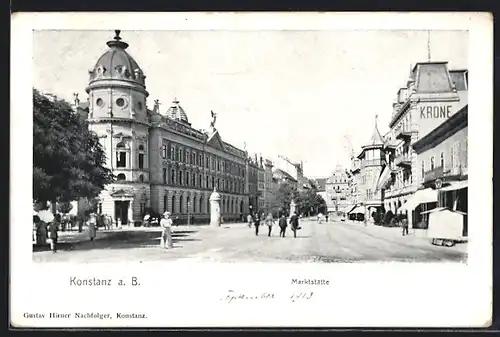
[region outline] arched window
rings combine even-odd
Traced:
[[[171,169],[170,185],[171,184],[175,184],[176,180],[174,179],[176,178],[175,171],[174,169]]]
[[[172,197],[171,208],[171,212],[174,213],[176,212],[175,206],[176,198],[174,194]]]
[[[193,197],[193,201],[192,212],[195,213],[196,213],[197,205],[197,203],[196,196]]]
[[[191,203],[189,195],[186,199],[186,205],[187,207],[186,210],[188,214],[190,212],[191,204]]]
[[[144,182],[144,175],[141,174],[139,177],[139,181],[142,182]]]
[[[202,188],[203,187],[202,184],[202,176],[200,173],[198,181],[198,187]]]
[[[192,173],[192,179],[191,179],[193,187],[196,187],[196,174],[194,173]]]
[[[121,173],[117,175],[117,181],[122,181],[126,180],[126,178],[125,174]]]
[[[164,212],[167,211],[167,204],[168,198],[167,194],[165,194],[163,200],[163,210]]]
[[[182,215],[183,211],[183,196],[181,195],[179,199],[179,213],[181,213]]]
[[[202,204],[203,200],[203,196],[200,196],[199,201],[199,212],[202,213],[203,211],[202,207],[203,203]]]
[[[123,168],[127,166],[127,151],[124,143],[121,142],[116,145],[116,167],[119,168]]]
[[[183,184],[183,176],[182,171],[179,171],[179,173],[178,184],[181,185]]]
[[[144,168],[145,160],[145,155],[144,151],[145,151],[144,145],[140,144],[138,148],[139,152],[138,157],[138,167],[139,169],[143,169]]]
[[[188,172],[187,172],[185,177],[186,181],[186,184],[184,185],[189,186],[190,184],[190,176]]]

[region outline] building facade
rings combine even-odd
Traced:
[[[419,224],[419,228],[427,229],[428,223],[428,215],[427,211],[437,207],[445,207],[451,210],[461,212],[465,218],[463,236],[467,236],[468,188],[468,104],[432,131],[413,144],[413,148],[416,153],[420,168],[421,189],[431,189],[436,195],[436,202],[431,204],[415,201],[416,217],[415,222]]]
[[[381,190],[377,188],[381,174],[385,166],[384,153],[384,149],[385,143],[377,125],[377,116],[371,138],[362,148],[356,159],[353,159],[351,169],[352,181],[347,183],[348,191],[351,201],[346,195],[346,206],[350,204],[351,208],[347,213],[356,214],[364,214],[365,219],[370,220],[373,212],[379,212],[383,211],[382,202],[382,195]],[[357,203],[352,204],[353,200]]]
[[[153,111],[148,109],[146,101],[149,95],[146,89],[145,76],[138,64],[126,51],[128,44],[122,41],[118,31],[113,40],[106,42],[109,48],[97,61],[89,73],[90,77],[86,90],[88,94],[88,106],[80,107],[80,113],[86,114],[90,129],[98,135],[107,157],[107,165],[116,177],[116,182],[105,187],[99,198],[102,212],[112,216],[115,222],[127,225],[141,222],[146,208],[161,213],[168,209],[180,223],[191,219],[197,221],[208,220],[210,211],[209,196],[215,188],[221,195],[221,214],[226,219],[238,219],[248,206],[246,167],[247,163],[247,153],[223,141],[213,118],[210,129],[207,133],[192,127],[184,110],[176,98],[165,112],[161,112],[156,99]]]
[[[279,154],[275,162],[275,168],[284,172],[291,176],[296,182],[296,186],[298,191],[300,192],[311,188],[308,177],[304,176],[304,171],[303,162],[297,163],[293,161],[287,157]]]
[[[393,105],[393,115],[389,126],[390,130],[385,140],[384,155],[387,164],[383,171],[377,188],[381,190],[384,198],[384,207],[386,211],[390,210],[395,214],[415,194],[422,183],[421,168],[412,145],[425,136],[467,104],[467,72],[462,70],[454,71],[449,70],[446,62],[422,62],[415,65],[412,70],[405,86],[398,91],[396,101]],[[415,218],[410,210],[408,214],[409,226],[413,228]]]
[[[348,196],[350,192],[349,177],[345,169],[341,166],[337,165],[334,171],[331,176],[327,178],[325,184],[326,196],[325,200],[327,207],[328,212],[341,212],[346,211],[348,204]]]

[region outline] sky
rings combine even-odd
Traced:
[[[414,63],[427,61],[430,46],[431,61],[448,61],[451,69],[468,69],[468,33],[464,31],[431,31],[429,41],[427,31],[404,30],[310,31],[124,31],[120,33],[123,40],[129,44],[127,51],[138,63],[146,76],[146,88],[149,93],[148,108],[152,109],[155,98],[161,101],[160,111],[166,111],[176,96],[195,129],[207,129],[211,120],[210,109],[217,113],[216,126],[223,140],[238,147],[271,159],[280,154],[304,163],[304,174],[310,177],[327,177],[337,165],[350,166],[348,147],[357,151],[371,136],[377,114],[379,130],[387,133],[397,90],[404,86]],[[43,92],[49,92],[71,101],[74,93],[79,93],[80,100],[86,100],[85,88],[88,83],[88,70],[93,69],[98,58],[108,49],[106,41],[113,39],[114,31],[91,31],[46,30],[34,32],[33,49],[34,73],[33,86]]]

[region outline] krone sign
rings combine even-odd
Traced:
[[[438,105],[430,106],[432,105],[428,106],[421,106],[420,109],[420,118],[423,119],[445,119],[450,117],[452,113],[452,105]]]

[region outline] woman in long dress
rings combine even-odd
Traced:
[[[93,241],[96,236],[96,223],[97,221],[96,216],[95,214],[91,214],[90,217],[88,224],[88,228],[90,241]]]
[[[165,212],[160,222],[160,226],[163,228],[160,247],[169,249],[173,248],[172,235],[172,230],[171,230],[173,222],[170,216],[171,212]]]

